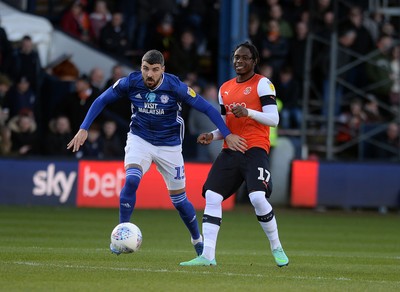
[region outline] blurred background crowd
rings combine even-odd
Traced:
[[[74,154],[66,150],[66,145],[75,133],[94,99],[117,80],[126,75],[123,64],[129,64],[139,70],[141,55],[149,49],[158,49],[165,55],[166,71],[177,75],[219,109],[217,72],[219,37],[220,0],[81,0],[77,1],[59,0],[27,1],[25,6],[26,12],[45,17],[57,28],[91,47],[115,58],[116,63],[110,70],[107,81],[103,69],[94,66],[89,72],[81,72],[70,59],[64,58],[46,67],[42,66],[37,51],[30,35],[26,35],[18,42],[10,42],[0,20],[0,156],[58,156],[91,159],[122,159],[125,140],[130,118],[130,106],[128,101],[122,100],[108,107],[89,130],[89,138],[80,152]],[[338,71],[334,102],[335,146],[346,145],[337,155],[346,159],[373,159],[400,160],[399,114],[400,102],[400,24],[399,15],[370,10],[369,1],[354,0],[340,1],[340,11],[334,8],[334,0],[248,0],[248,39],[258,47],[261,59],[258,70],[275,84],[280,112],[280,125],[274,135],[299,138],[306,120],[312,133],[311,143],[317,144],[326,131],[330,93],[332,34],[337,34],[337,67],[342,69],[360,59],[354,66]],[[186,135],[184,149],[186,160],[212,161],[219,152],[220,144],[216,143],[211,147],[196,146],[195,138],[198,133],[215,129],[205,116],[183,107],[183,116],[186,122]],[[368,140],[360,140],[368,129],[373,129]],[[398,1],[386,1],[394,7],[400,7]],[[317,158],[324,151],[316,149],[313,153]],[[308,100],[304,104],[305,93]]]

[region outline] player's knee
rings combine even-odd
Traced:
[[[266,199],[265,197],[265,193],[263,192],[254,192],[249,195],[249,197],[250,201],[253,206],[256,207],[260,205],[265,203]]]
[[[271,206],[266,198],[266,193],[261,191],[256,191],[258,192],[252,192],[249,196],[250,201],[251,203],[256,209],[265,207],[266,206]]]

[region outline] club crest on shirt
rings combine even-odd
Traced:
[[[251,87],[246,87],[244,91],[242,92],[246,95],[250,94],[250,93],[252,89]]]
[[[147,101],[150,102],[154,102],[156,98],[156,94],[152,92],[148,93],[147,92],[146,97],[145,95]]]
[[[169,97],[166,95],[161,95],[160,99],[161,103],[165,104],[169,101]]]
[[[190,87],[188,87],[187,94],[194,98],[195,96],[196,98],[196,94],[194,90]]]

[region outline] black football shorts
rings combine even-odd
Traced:
[[[202,194],[204,198],[206,190],[211,190],[222,195],[226,199],[236,192],[243,182],[246,181],[247,192],[262,191],[266,193],[266,198],[270,197],[272,190],[272,184],[271,175],[269,167],[269,154],[262,148],[255,147],[250,149],[243,153],[224,148],[214,162],[203,187]]]

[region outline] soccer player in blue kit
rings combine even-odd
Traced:
[[[186,103],[208,116],[221,132],[230,149],[243,152],[247,147],[245,139],[231,133],[225,124],[219,112],[209,103],[174,75],[165,72],[164,59],[162,53],[156,50],[150,50],[142,56],[141,72],[133,72],[126,77],[120,79],[97,98],[91,106],[79,130],[72,140],[68,143],[67,148],[74,152],[78,151],[88,137],[88,130],[90,126],[106,105],[115,101],[120,98],[129,98],[132,112],[130,127],[127,137],[124,162],[126,173],[126,180],[120,194],[119,217],[120,223],[129,222],[135,206],[136,198],[136,192],[142,177],[148,170],[154,161],[165,182],[172,202],[189,231],[191,236],[191,240],[198,256],[203,252],[203,240],[200,234],[195,209],[186,196],[185,185],[184,160],[182,153],[182,146],[184,131],[184,122],[181,116],[182,102]],[[117,255],[122,253],[110,243],[110,250]]]

